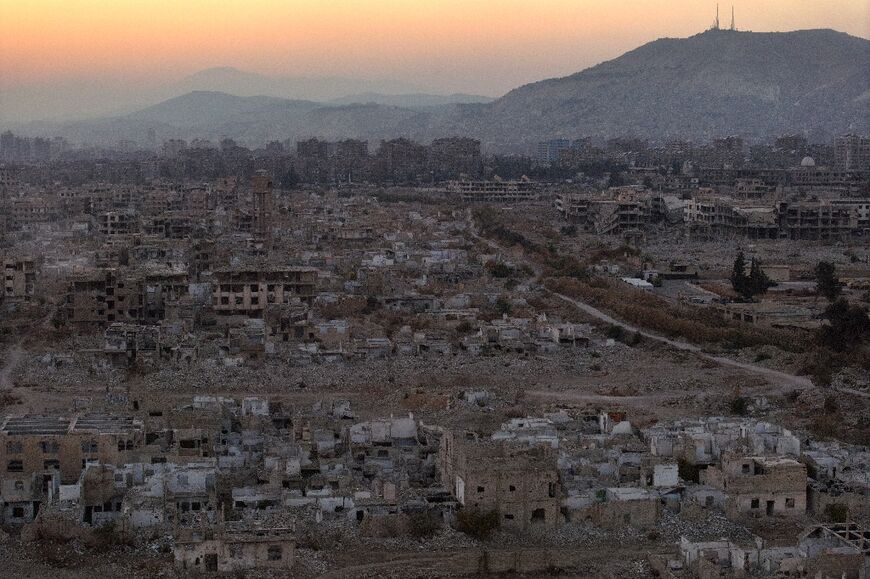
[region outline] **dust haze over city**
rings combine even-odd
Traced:
[[[865,579],[870,570],[870,1],[737,0],[732,4],[701,0],[222,0],[0,0],[0,562],[3,577],[439,578],[444,577],[744,578]]]

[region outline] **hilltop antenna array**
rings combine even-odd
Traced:
[[[716,9],[716,16],[713,24],[711,28],[711,30],[720,30],[719,9],[719,5],[717,2]]]
[[[732,5],[731,25],[730,26],[729,30],[732,31],[736,31],[735,20],[734,10],[734,6]]]

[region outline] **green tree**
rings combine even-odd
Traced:
[[[496,301],[494,305],[494,310],[500,315],[506,314],[510,315],[512,308],[511,302],[502,296],[500,296]]]
[[[860,346],[870,339],[870,317],[860,306],[850,304],[845,299],[841,298],[828,306],[822,317],[830,322],[820,328],[818,336],[821,343],[835,352],[845,352]]]
[[[493,531],[499,528],[500,524],[500,519],[499,512],[495,510],[489,511],[484,511],[477,508],[463,509],[458,510],[456,517],[456,528],[461,532],[478,539],[483,540],[489,537]]]
[[[760,260],[753,258],[751,262],[747,285],[750,299],[754,296],[765,293],[771,285],[771,281],[764,272]]]
[[[820,261],[815,268],[815,273],[817,285],[817,292],[832,302],[838,298],[841,292],[841,288],[840,281],[837,277],[834,264],[830,262]]]
[[[746,267],[745,258],[742,251],[737,254],[737,255],[733,264],[730,281],[735,292],[742,297],[746,296],[748,287],[748,279],[746,275]]]
[[[730,279],[734,291],[739,294],[744,301],[749,301],[756,295],[765,293],[772,284],[770,280],[762,269],[760,261],[754,258],[751,261],[749,274],[746,273],[746,265],[745,256],[741,250],[736,257],[734,262]]]

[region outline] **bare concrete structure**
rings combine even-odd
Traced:
[[[69,323],[87,325],[102,325],[113,322],[137,322],[141,317],[144,298],[140,281],[137,276],[128,276],[115,269],[101,269],[74,276],[70,281],[63,308],[65,318]]]
[[[729,496],[726,506],[726,511],[731,517],[746,516],[754,517],[797,516],[806,513],[807,481],[807,470],[805,465],[793,459],[785,458],[750,457],[728,455],[723,458],[721,468],[709,467],[703,471],[701,482],[726,491]]]
[[[0,259],[0,264],[3,277],[3,290],[0,296],[0,301],[20,301],[26,303],[32,301],[36,294],[36,281],[38,270],[36,260],[27,257],[11,258]]]
[[[174,552],[176,566],[182,570],[207,572],[229,573],[255,569],[289,570],[293,565],[295,547],[293,531],[290,527],[263,527],[240,524],[226,523],[209,530],[195,529],[187,530],[177,537]]]
[[[271,234],[272,196],[272,189],[273,185],[272,181],[266,173],[261,171],[256,174],[253,179],[253,209],[255,217],[255,227],[254,234],[256,238],[264,241],[268,240]]]
[[[0,483],[0,498],[3,504],[3,521],[10,523],[22,523],[34,519],[42,505],[57,500],[61,484],[75,484],[89,462],[118,465],[130,459],[143,444],[144,438],[142,423],[129,417],[87,414],[74,417],[28,416],[6,417],[0,427]]]
[[[498,512],[503,525],[524,528],[534,524],[557,525],[562,521],[560,513],[561,495],[558,472],[555,467],[555,456],[552,449],[470,439],[447,432],[442,438],[439,460],[442,482],[463,506],[484,511],[493,510]]]
[[[307,302],[313,298],[317,277],[317,270],[312,268],[298,267],[269,267],[257,268],[252,267],[214,270],[214,285],[212,305],[217,315],[242,315],[254,317],[262,317],[264,311],[270,304],[291,304],[296,300]]]
[[[448,182],[447,191],[458,195],[463,202],[495,202],[506,203],[533,200],[540,195],[539,187],[531,181],[527,180],[509,181],[494,180],[490,181],[475,181],[465,180]]]

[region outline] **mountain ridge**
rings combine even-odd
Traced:
[[[457,102],[425,107],[413,107],[374,103],[318,102],[261,96],[236,96],[210,91],[195,91],[126,116],[64,126],[73,135],[98,137],[91,128],[98,125],[101,139],[114,130],[119,138],[134,138],[148,121],[155,125],[160,138],[229,136],[255,145],[264,140],[300,139],[305,137],[382,139],[402,136],[424,141],[446,136],[469,136],[481,139],[489,150],[527,151],[534,142],[551,138],[632,136],[659,139],[705,139],[732,134],[760,140],[794,132],[822,138],[845,132],[870,132],[870,40],[825,29],[788,32],[761,33],[713,30],[685,38],[660,38],[612,59],[567,76],[525,84],[490,102]]]
[[[825,114],[823,110],[788,110],[797,96],[823,90],[834,113],[844,112],[849,120],[866,121],[858,110],[848,110],[849,94],[856,98],[870,87],[870,41],[831,30],[760,33],[719,30],[701,33],[685,39],[656,39],[621,56],[565,77],[548,79],[518,87],[492,103],[492,122],[515,115],[522,109],[531,107],[548,122],[527,125],[526,130],[537,137],[576,134],[579,116],[586,134],[652,136],[707,137],[734,133],[755,138],[792,130],[811,132],[829,125],[834,132],[850,125],[837,114]],[[821,89],[846,77],[853,79],[853,85],[839,86],[837,92]],[[665,113],[664,105],[676,110]]]

